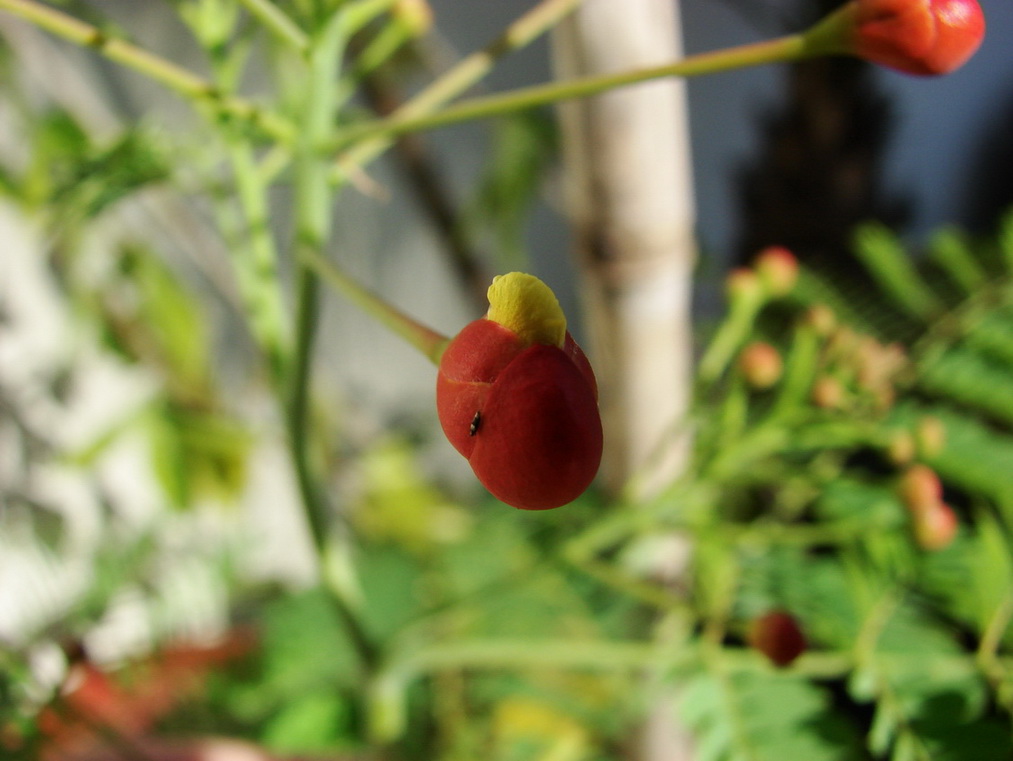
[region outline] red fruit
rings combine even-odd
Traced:
[[[509,306],[507,318],[528,335],[519,333],[494,320],[485,317],[469,324],[451,341],[441,358],[437,383],[437,411],[448,441],[469,461],[477,477],[495,497],[515,507],[532,510],[551,509],[572,501],[588,487],[598,470],[602,452],[602,433],[594,374],[585,356],[562,324],[559,328],[560,344],[541,342],[554,331],[530,330],[516,314],[526,312],[530,303],[518,298],[518,306]],[[528,288],[530,280],[520,280],[519,288]],[[544,314],[533,318],[539,325]]]
[[[919,75],[936,75],[948,73],[963,65],[979,47],[985,32],[984,17],[977,0],[853,0],[851,5],[854,13],[853,52],[864,59],[908,73]]]
[[[796,619],[788,612],[774,610],[752,621],[747,638],[749,645],[762,653],[777,666],[784,667],[791,663],[807,649],[807,642]]]

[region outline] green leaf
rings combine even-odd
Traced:
[[[810,761],[846,761],[859,757],[859,741],[857,731],[833,708],[828,694],[821,688],[797,676],[778,673],[737,672],[723,675],[701,675],[691,684],[681,702],[681,713],[697,736],[700,747],[706,748],[707,758],[734,761],[783,761],[787,759],[806,759]],[[702,701],[707,710],[690,705]]]
[[[944,227],[935,233],[930,243],[930,255],[933,261],[941,267],[955,284],[967,295],[973,294],[985,282],[986,276],[970,248],[962,232],[952,227]]]
[[[877,224],[868,224],[858,229],[855,238],[855,252],[883,293],[892,303],[913,317],[927,321],[942,311],[942,305],[937,297],[923,280],[917,269],[895,235],[884,226]]]
[[[976,317],[965,332],[963,345],[973,349],[988,358],[1013,370],[1013,316],[1002,310],[997,309]]]
[[[280,711],[269,719],[263,729],[261,737],[263,743],[277,753],[296,754],[325,753],[341,745],[349,733],[351,721],[350,708],[346,700],[332,691],[322,690],[301,696],[281,707]]]
[[[237,686],[231,697],[232,708],[236,715],[254,723],[264,722],[283,708],[312,694],[336,694],[354,686],[357,674],[357,658],[342,622],[339,618],[325,590],[316,588],[302,592],[291,593],[268,602],[261,613],[260,669],[249,681]],[[316,717],[328,706],[312,705],[310,709]]]
[[[208,322],[200,303],[180,281],[176,274],[153,253],[136,249],[127,249],[122,253],[121,270],[137,290],[140,302],[136,318],[154,341],[166,370],[170,372],[170,382],[184,397],[200,396],[206,387],[209,373],[209,353]]]
[[[1007,425],[1013,426],[1013,374],[1008,366],[995,362],[968,348],[959,347],[928,357],[919,362],[918,386],[926,392],[971,408]]]

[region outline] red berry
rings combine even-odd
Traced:
[[[807,642],[797,621],[792,615],[784,611],[774,610],[752,621],[747,638],[749,645],[762,653],[777,666],[786,667],[807,649]]]

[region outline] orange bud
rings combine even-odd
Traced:
[[[916,542],[923,549],[932,551],[944,549],[952,542],[956,535],[958,528],[957,516],[952,508],[944,502],[940,502],[929,509],[920,511],[913,515],[913,529]]]
[[[811,396],[813,403],[818,407],[825,409],[838,409],[843,405],[845,393],[844,389],[840,382],[835,378],[831,376],[821,376],[815,382],[812,389]]]
[[[809,308],[804,317],[805,322],[820,336],[825,337],[829,336],[833,332],[837,325],[836,317],[834,313],[828,306],[821,304],[816,304]]]
[[[791,292],[798,280],[799,268],[797,259],[787,248],[780,246],[769,246],[759,253],[754,263],[756,271],[767,292],[776,297],[784,296]]]
[[[780,354],[776,348],[768,343],[756,341],[745,347],[739,357],[739,366],[747,383],[753,388],[762,390],[770,388],[780,379],[783,369],[783,362]]]
[[[942,502],[942,485],[938,476],[932,469],[924,465],[917,464],[908,468],[903,474],[898,485],[898,492],[906,507],[913,513],[930,510]]]
[[[948,73],[962,66],[978,48],[984,36],[985,26],[984,17],[977,0],[853,0],[850,6],[853,14],[852,53],[867,60],[915,75],[936,75]]]

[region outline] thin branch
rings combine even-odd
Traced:
[[[309,43],[305,33],[289,16],[270,0],[241,0],[242,4],[273,34],[280,40],[301,53],[305,52]]]
[[[416,99],[387,119],[350,126],[337,136],[336,149],[368,139],[367,147],[357,147],[338,158],[342,164],[359,160],[360,156],[371,156],[371,147],[379,140],[387,140],[398,135],[508,114],[518,111],[593,95],[621,87],[667,77],[692,77],[769,63],[793,60],[811,53],[804,35],[791,35],[776,39],[688,57],[674,63],[611,74],[553,82],[469,100],[433,113],[436,103],[426,107],[416,105]]]
[[[0,0],[0,11],[7,11],[57,36],[84,47],[92,48],[109,59],[159,82],[181,95],[196,102],[204,103],[222,113],[248,121],[272,138],[282,142],[291,142],[296,132],[295,126],[280,116],[237,96],[223,94],[214,84],[194,73],[172,62],[124,40],[109,36],[102,30],[59,11],[31,0]]]
[[[448,341],[447,337],[418,322],[394,307],[385,300],[362,286],[315,251],[306,250],[301,253],[300,262],[303,266],[325,281],[333,288],[358,307],[423,353],[432,363],[437,364]]]
[[[387,120],[371,124],[385,124],[391,121],[408,120],[428,114],[469,89],[486,75],[500,58],[531,43],[579,6],[582,0],[544,0],[507,27],[501,35],[483,49],[469,55],[402,106]],[[359,136],[362,141],[336,159],[334,170],[335,179],[341,180],[386,150],[391,144],[391,134],[384,134],[380,133]]]

